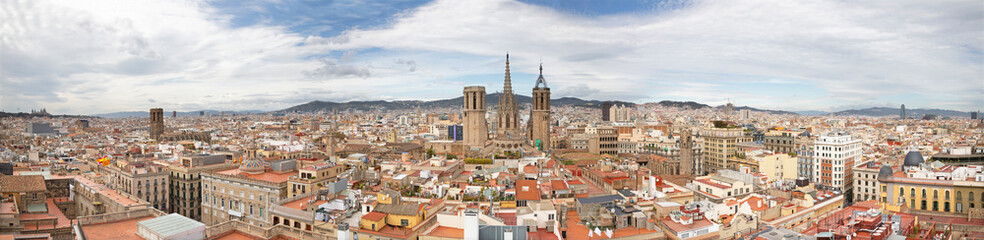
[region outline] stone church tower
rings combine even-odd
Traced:
[[[550,149],[550,124],[551,120],[550,105],[550,88],[548,87],[542,74],[542,63],[540,69],[540,74],[533,89],[532,95],[533,107],[531,110],[530,120],[530,128],[529,132],[532,145],[542,151],[546,151]]]
[[[520,136],[518,120],[518,104],[516,103],[514,94],[511,87],[511,79],[509,65],[509,56],[507,53],[506,58],[504,85],[503,91],[499,99],[499,103],[497,107],[496,131],[497,137],[514,136]]]
[[[464,145],[471,148],[480,148],[486,145],[488,138],[488,128],[486,118],[486,95],[485,88],[481,86],[469,86],[464,88],[464,101],[463,105],[464,117],[463,127],[464,127],[463,137]]]

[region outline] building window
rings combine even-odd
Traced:
[[[944,198],[946,200],[950,200],[950,193],[949,191],[945,191]]]
[[[958,201],[962,200],[962,192],[958,191],[956,193],[956,200]]]
[[[406,219],[401,219],[401,226],[408,226],[409,224],[408,220]]]

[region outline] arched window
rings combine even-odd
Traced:
[[[949,200],[950,198],[950,193],[949,191],[945,191],[944,198],[945,200]]]
[[[903,196],[905,192],[903,187],[900,187],[899,191],[899,193],[900,191],[899,196]]]
[[[968,200],[970,201],[974,201],[974,194],[973,192],[969,192],[968,195]]]
[[[958,191],[956,193],[956,200],[958,201],[962,200],[962,192]]]
[[[916,192],[914,188],[910,188],[910,197],[915,198],[915,196]]]
[[[926,198],[926,196],[927,198],[926,189],[922,189],[922,195],[921,193],[922,198]]]
[[[934,190],[933,198],[936,199],[938,199],[938,190]]]

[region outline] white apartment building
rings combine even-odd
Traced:
[[[850,134],[845,132],[831,132],[822,135],[816,140],[814,146],[813,173],[813,183],[820,185],[825,189],[837,191],[844,191],[851,188],[852,182],[852,167],[855,166],[855,162],[860,162],[862,152],[860,139],[852,138]]]

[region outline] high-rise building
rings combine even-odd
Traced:
[[[702,130],[700,135],[703,137],[704,141],[702,154],[703,170],[707,173],[713,173],[719,170],[728,168],[728,161],[735,156],[738,149],[735,145],[746,141],[741,127],[724,126],[726,127],[715,127]]]
[[[815,142],[814,160],[813,167],[813,182],[822,186],[827,189],[838,191],[844,191],[852,187],[852,168],[856,162],[860,161],[862,152],[861,145],[861,140],[853,138],[850,134],[843,132],[832,132],[821,135]]]
[[[602,121],[610,121],[611,117],[611,108],[613,107],[614,103],[610,101],[606,101],[601,104],[602,114]]]
[[[900,119],[906,119],[907,117],[906,109],[904,104],[902,104],[900,110]]]
[[[488,139],[488,125],[486,119],[486,95],[485,88],[481,86],[469,86],[464,88],[464,104],[463,108],[464,114],[464,119],[463,124],[464,128],[463,137],[464,145],[473,148],[479,148],[484,147]]]
[[[980,113],[976,112],[971,112],[971,119],[973,120],[978,119],[978,114]]]
[[[164,130],[163,113],[163,109],[159,108],[151,108],[150,111],[150,124],[149,128],[150,138],[157,140],[163,135]]]
[[[534,147],[536,147],[542,151],[549,150],[550,146],[550,121],[551,117],[550,110],[550,90],[545,81],[545,79],[542,74],[542,63],[540,69],[540,74],[533,89],[532,95],[533,107],[531,110],[530,123],[530,138]]]

